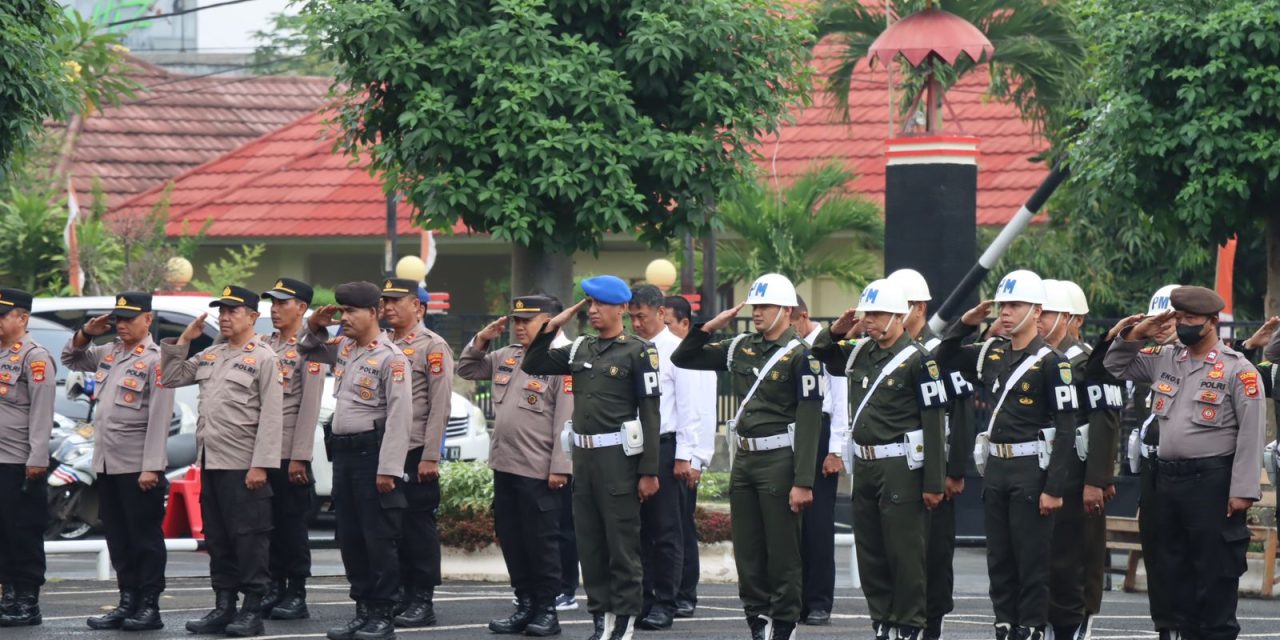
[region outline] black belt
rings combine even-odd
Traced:
[[[380,448],[380,439],[377,431],[369,431],[353,434],[336,434],[331,437],[328,444],[333,451],[359,451]]]
[[[1204,471],[1228,468],[1232,468],[1234,456],[1222,456],[1218,457],[1172,460],[1160,459],[1156,463],[1160,474],[1175,476],[1192,475]]]
[[[661,442],[675,441],[677,436],[675,432],[670,433],[660,434],[659,439]]]

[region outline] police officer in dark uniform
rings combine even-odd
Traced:
[[[267,471],[280,465],[282,410],[282,377],[275,351],[257,341],[254,331],[258,294],[242,287],[228,285],[210,306],[218,308],[221,340],[188,359],[189,343],[203,336],[206,314],[199,315],[177,339],[165,339],[161,345],[161,384],[168,388],[199,384],[201,400],[196,435],[198,460],[201,467],[201,511],[210,558],[211,581],[216,595],[216,607],[201,619],[188,621],[186,629],[194,633],[225,633],[235,636],[260,635],[264,629],[261,604],[269,582],[268,561],[271,529],[271,489],[267,481]],[[236,612],[237,592],[245,594],[242,607]]]
[[[164,589],[167,554],[164,541],[163,525],[167,487],[164,471],[167,465],[166,446],[174,403],[173,391],[159,385],[160,349],[151,339],[152,295],[140,292],[120,292],[112,312],[90,319],[65,345],[60,359],[70,370],[93,372],[97,385],[93,468],[97,474],[95,485],[99,488],[100,512],[120,593],[118,606],[105,614],[87,619],[91,629],[151,630],[163,627],[159,611],[159,595]],[[114,318],[117,338],[111,342],[94,346],[92,340],[109,332]]]
[[[998,285],[994,303],[1000,303],[999,326],[1007,338],[993,338],[980,345],[962,346],[961,342],[985,319],[993,303],[987,300],[964,314],[959,324],[948,328],[936,353],[941,366],[972,375],[991,392],[995,402],[987,431],[978,436],[974,451],[980,470],[986,470],[983,496],[990,593],[995,614],[996,640],[1039,640],[1044,637],[1049,601],[1049,550],[1054,514],[1062,505],[1066,478],[1066,458],[1072,451],[1078,403],[1071,364],[1042,341],[1035,323],[1047,298],[1042,280],[1030,271],[1020,270],[1009,273]]]
[[[311,556],[308,527],[308,519],[316,498],[311,468],[317,423],[323,394],[326,368],[322,363],[306,361],[297,347],[305,316],[313,298],[313,289],[308,283],[290,278],[281,278],[260,297],[271,302],[271,317],[275,333],[259,336],[259,340],[277,352],[284,377],[281,465],[267,472],[273,492],[272,506],[274,526],[271,539],[270,566],[272,581],[263,603],[264,616],[272,619],[288,620],[309,618],[306,602],[306,580],[311,574]]]
[[[0,627],[40,625],[42,620],[39,604],[39,591],[45,580],[45,560],[43,534],[47,521],[46,475],[49,461],[48,444],[52,428],[56,372],[51,354],[33,340],[27,329],[32,303],[31,293],[15,289],[0,288],[0,353],[6,357],[0,358],[0,515],[0,584],[4,593],[0,603]]]
[[[333,462],[333,496],[337,518],[337,535],[352,598],[356,603],[356,614],[347,624],[327,631],[328,640],[382,640],[394,637],[392,614],[396,592],[400,584],[398,550],[403,514],[407,504],[401,482],[412,417],[411,371],[403,352],[382,334],[378,323],[379,287],[366,281],[343,284],[334,291],[338,306],[324,306],[311,315],[299,346],[309,359],[334,366],[336,406],[331,431],[326,432],[326,447]],[[341,312],[342,335],[329,340],[326,327],[335,324],[334,315]]]
[[[640,504],[658,492],[659,427],[660,423],[658,353],[652,345],[623,331],[623,315],[632,293],[624,281],[614,276],[597,276],[581,282],[587,298],[549,320],[529,347],[520,366],[525,373],[537,375],[572,375],[575,403],[572,423],[574,515],[588,607],[596,622],[595,640],[630,640],[643,604],[640,528]],[[589,302],[588,319],[599,335],[579,337],[571,345],[550,348],[560,328]]]
[[[1173,311],[1146,319],[1121,333],[1108,352],[1104,365],[1117,377],[1154,383],[1154,411],[1161,426],[1156,490],[1160,501],[1161,563],[1165,565],[1171,588],[1173,608],[1181,635],[1208,640],[1235,639],[1241,630],[1236,617],[1239,581],[1246,568],[1246,554],[1250,536],[1246,521],[1247,511],[1261,495],[1259,472],[1266,418],[1262,383],[1258,371],[1238,352],[1220,343],[1217,335],[1218,313],[1226,304],[1214,291],[1202,287],[1182,286],[1170,293]],[[1180,348],[1143,346],[1171,316],[1176,320]]]

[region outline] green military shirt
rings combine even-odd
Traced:
[[[853,440],[858,445],[878,445],[903,442],[909,431],[924,430],[924,488],[925,493],[942,493],[946,462],[945,449],[944,415],[947,399],[946,384],[937,365],[924,348],[904,332],[890,348],[882,348],[875,340],[867,339],[860,343],[834,340],[829,328],[824,328],[815,339],[812,352],[834,376],[847,376]],[[898,354],[908,349],[914,352],[887,374],[876,387],[875,382]]]
[[[1008,338],[993,338],[981,344],[962,345],[961,341],[977,328],[956,322],[946,333],[937,351],[938,362],[944,367],[972,375],[990,391],[994,410],[1007,385],[1012,384],[993,424],[989,425],[991,444],[1009,444],[1031,442],[1039,439],[1041,429],[1053,427],[1057,430],[1043,493],[1061,498],[1067,479],[1068,456],[1075,456],[1074,445],[1078,396],[1074,384],[1075,377],[1070,363],[1052,349],[1017,380],[1009,380],[1025,359],[1032,358],[1047,344],[1038,335],[1021,350],[1015,350]]]
[[[574,400],[573,419],[573,432],[585,435],[597,435],[619,431],[623,422],[639,418],[644,435],[644,452],[639,455],[639,475],[658,475],[659,403],[661,394],[658,375],[659,360],[657,351],[651,344],[633,335],[622,334],[610,339],[588,336],[583,338],[571,363],[572,344],[551,349],[555,333],[541,332],[529,347],[520,365],[523,372],[534,375],[571,375]]]
[[[743,411],[736,427],[738,436],[750,438],[767,437],[786,433],[789,424],[794,423],[794,486],[811,487],[816,473],[816,461],[822,421],[821,409],[822,395],[820,363],[810,355],[793,329],[788,329],[775,340],[767,340],[762,333],[744,334],[737,342],[731,359],[728,352],[735,339],[711,342],[711,336],[698,325],[684,339],[672,355],[672,362],[679,367],[702,370],[729,371],[732,388],[739,397],[745,396],[757,380],[759,368],[766,365],[776,350],[783,348],[794,339],[799,343],[770,370]]]
[[[974,387],[972,381],[962,372],[943,369],[942,374],[947,383],[948,405],[945,425],[948,433],[948,454],[946,466],[946,476],[962,480],[966,475],[973,447],[976,416],[974,396]],[[941,340],[926,324],[917,339],[934,357]]]
[[[1084,483],[1102,489],[1114,483],[1115,465],[1120,427],[1121,413],[1124,407],[1124,383],[1107,372],[1103,363],[1110,344],[1104,334],[1094,346],[1080,345],[1088,351],[1080,400],[1082,411],[1086,411],[1089,425],[1089,438]]]

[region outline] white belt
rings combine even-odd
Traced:
[[[896,458],[904,457],[907,453],[907,449],[902,442],[882,445],[860,445],[854,444],[852,448],[855,457],[864,460],[872,460]]]
[[[1039,454],[1039,443],[1035,441],[1029,442],[1010,444],[1004,444],[988,443],[988,447],[990,455],[1004,459],[1008,459],[1022,457],[1035,456]]]
[[[744,451],[767,451],[792,447],[792,439],[790,433],[785,433],[771,436],[756,438],[736,437],[738,449]]]
[[[1141,456],[1146,459],[1153,459],[1157,457],[1158,446],[1150,445],[1143,443],[1139,443],[1140,447]]]
[[[587,449],[592,449],[618,446],[622,444],[622,436],[621,432],[612,432],[603,434],[593,435],[573,434],[573,441],[576,447]]]

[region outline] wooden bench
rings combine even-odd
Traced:
[[[1123,588],[1128,592],[1136,591],[1136,577],[1137,569],[1142,557],[1138,518],[1116,517],[1107,518],[1107,550],[1128,552]],[[1248,552],[1248,558],[1259,558],[1263,559],[1262,578],[1260,592],[1263,597],[1272,597],[1275,585],[1280,582],[1276,575],[1275,568],[1279,541],[1276,527],[1250,526],[1250,543],[1263,543],[1262,552]],[[1257,506],[1274,506],[1276,502],[1275,492],[1268,492]]]

